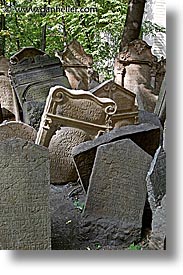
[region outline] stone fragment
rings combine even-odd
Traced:
[[[158,206],[160,206],[162,198],[166,193],[166,154],[164,150],[160,147],[159,147],[152,161],[147,177],[147,184],[148,198],[152,212],[154,213],[156,210]]]
[[[49,203],[49,186],[50,182],[49,167],[48,150],[31,142],[20,139],[8,139],[0,143],[0,153],[1,157],[0,164],[0,194],[0,249],[5,250],[46,250],[51,249],[51,229]]]
[[[146,183],[145,179],[152,157],[135,144],[132,140],[128,139],[122,140],[99,146],[97,150],[94,166],[90,177],[89,184],[84,212],[84,216],[87,222],[91,221],[90,228],[90,233],[93,239],[97,239],[101,245],[119,245],[120,243],[127,247],[132,243],[139,240],[141,236],[142,220],[146,197]]]
[[[152,232],[151,237],[149,243],[149,247],[150,249],[159,250],[166,250],[166,195],[165,195],[162,200],[160,206],[158,207],[157,208],[153,216],[152,225]]]
[[[73,160],[72,155],[72,149],[79,144],[90,139],[89,135],[85,132],[79,129],[66,127],[62,127],[59,131],[58,129],[56,133],[51,139],[48,149],[49,147],[50,161],[50,169],[51,183],[58,184],[77,181],[78,177],[77,171],[76,171]]]
[[[106,133],[99,137],[94,140],[85,142],[79,145],[72,150],[72,153],[78,174],[81,182],[85,190],[89,189],[88,188],[89,180],[93,166],[97,149],[101,145],[120,140],[127,138],[131,139],[135,143],[146,152],[152,156],[155,154],[156,150],[159,146],[160,138],[160,132],[159,127],[146,123],[145,124],[133,125],[125,126],[118,129],[114,129],[108,133]]]
[[[24,123],[20,122],[15,122],[11,121],[13,122],[7,122],[0,125],[0,142],[11,138],[19,138],[34,142],[36,138],[37,132],[35,129],[28,125]]]
[[[112,123],[113,127],[118,128],[121,126],[123,126],[131,124],[136,124],[138,120],[138,113],[137,106],[135,106],[135,94],[117,84],[111,80],[109,80],[104,82],[95,88],[91,90],[92,93],[98,97],[106,97],[110,98],[116,102],[117,106],[117,110],[115,114],[113,115],[112,119]]]

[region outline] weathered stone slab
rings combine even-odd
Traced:
[[[117,110],[115,114],[113,115],[112,119],[112,123],[113,127],[118,128],[121,126],[129,125],[130,124],[136,124],[138,120],[138,109],[136,105],[135,107],[135,94],[128,90],[115,83],[113,80],[109,80],[104,82],[92,90],[90,90],[92,93],[98,97],[108,97],[115,101],[117,105]]]
[[[41,145],[48,146],[52,136],[61,126],[65,126],[69,127],[78,128],[85,131],[94,138],[96,136],[112,129],[111,120],[112,115],[116,112],[117,105],[112,99],[108,98],[99,98],[94,95],[90,92],[77,90],[78,91],[67,89],[61,86],[56,86],[51,88],[46,103],[36,141],[36,143]]]
[[[61,184],[64,183],[77,181],[78,177],[78,175],[75,167],[74,164],[72,156],[72,148],[83,142],[91,139],[89,135],[85,132],[79,129],[67,127],[63,127],[59,130],[57,130],[56,134],[53,136],[51,140],[48,149],[49,147],[50,161],[50,171],[51,183]]]
[[[32,101],[28,101],[23,104],[23,114],[24,122],[29,125],[36,129],[38,131],[40,124],[41,120],[41,116],[42,116],[44,110],[45,104],[44,102]]]
[[[35,129],[28,125],[24,123],[20,122],[8,122],[0,125],[0,142],[11,138],[19,138],[34,142],[36,138],[37,134],[37,132]]]
[[[91,220],[90,229],[91,230],[90,235],[95,234],[98,228],[97,235],[102,239],[97,241],[103,245],[118,244],[121,242],[125,247],[141,238],[142,217],[146,198],[146,183],[145,179],[152,157],[135,144],[131,139],[124,139],[124,140],[113,142],[109,144],[98,146],[93,169],[91,174],[84,212],[84,216],[86,216],[87,222]],[[105,232],[102,236],[100,231]],[[94,219],[97,221],[95,225]],[[100,224],[101,229],[98,229]]]
[[[153,216],[152,225],[152,232],[151,237],[149,243],[149,247],[150,249],[161,250],[165,250],[166,248],[166,195],[165,195],[162,200],[160,206],[158,207],[157,208]]]
[[[92,80],[96,82],[97,78],[96,77],[96,72],[92,69],[93,61],[92,55],[86,53],[81,45],[78,41],[74,40],[64,49],[63,53],[58,53],[56,54],[60,59],[65,71],[72,89],[76,89],[89,90],[93,84]]]
[[[14,89],[17,95],[21,108],[25,110],[26,106],[23,106],[25,102],[32,101],[45,103],[47,97],[49,93],[50,88],[56,85],[61,85],[69,88],[70,86],[66,76],[65,76],[63,68],[60,62],[59,58],[50,56],[41,51],[36,49],[32,47],[23,48],[23,49],[10,58],[10,78]],[[26,116],[30,113],[27,111]]]
[[[9,62],[10,61],[6,58],[2,56],[0,56],[0,75],[2,75],[2,74],[8,77]]]
[[[145,124],[124,126],[118,129],[114,129],[108,133],[106,133],[99,137],[94,140],[85,142],[79,145],[72,150],[73,157],[80,180],[83,185],[85,190],[89,189],[88,188],[89,180],[93,166],[97,149],[101,145],[119,140],[127,138],[131,139],[134,142],[146,152],[152,156],[155,154],[156,150],[159,146],[160,132],[159,127],[146,123]]]
[[[139,110],[144,110],[153,113],[156,105],[157,100],[157,96],[153,94],[152,94],[150,90],[145,88],[143,85],[139,85],[138,88],[138,90],[136,90],[136,95],[138,107]]]
[[[159,95],[158,100],[156,104],[154,112],[158,115],[162,123],[163,126],[166,119],[166,74],[162,83],[161,89]]]
[[[137,89],[139,84],[143,84],[147,89],[154,89],[151,85],[151,80],[153,73],[154,75],[153,69],[156,70],[157,58],[151,52],[151,47],[143,40],[138,39],[129,43],[123,50],[123,51],[118,54],[115,61],[114,68],[115,82],[127,89],[133,92]]]
[[[156,210],[158,206],[160,206],[162,198],[166,193],[166,154],[164,150],[160,147],[159,147],[155,155],[148,173],[147,178],[147,184],[148,198],[152,212],[154,213]]]
[[[51,231],[49,203],[49,176],[49,169],[48,150],[31,142],[19,139],[9,139],[3,142],[0,142],[0,153],[1,157],[0,164],[0,194],[0,249],[7,250],[43,250],[51,248]]]

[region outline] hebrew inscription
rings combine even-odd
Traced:
[[[49,211],[49,169],[48,150],[44,148],[27,141],[19,139],[9,139],[3,142],[0,142],[0,153],[1,157],[0,166],[0,218],[0,249],[5,250],[41,250],[50,249],[51,228]]]

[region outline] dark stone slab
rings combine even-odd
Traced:
[[[146,176],[152,157],[129,139],[122,140],[99,146],[97,150],[94,166],[90,177],[84,213],[87,223],[90,221],[89,232],[91,239],[100,239],[100,245],[119,245],[120,243],[127,247],[135,241],[140,240],[142,224],[142,219],[146,198]]]
[[[114,129],[108,133],[106,133],[92,141],[88,141],[81,144],[76,147],[72,150],[73,157],[80,180],[85,190],[87,190],[89,182],[90,175],[92,170],[97,148],[101,145],[120,140],[127,138],[131,139],[134,142],[146,152],[152,156],[154,155],[159,145],[160,132],[159,127],[145,123],[147,124],[132,125],[126,126],[116,129]]]
[[[0,163],[0,194],[0,249],[7,250],[44,250],[51,249],[51,227],[50,220],[49,197],[49,188],[50,182],[49,167],[48,150],[41,146],[36,145],[32,142],[19,139],[8,139],[0,143],[0,154],[1,158]]]
[[[44,102],[32,101],[28,101],[23,104],[23,118],[25,123],[28,124],[34,128],[38,131],[39,129],[41,118],[41,117],[43,113],[45,104]]]

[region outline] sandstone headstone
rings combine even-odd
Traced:
[[[151,52],[151,47],[143,40],[138,39],[129,43],[123,50],[123,51],[118,54],[115,61],[114,68],[115,82],[134,93],[139,84],[144,84],[144,88],[145,87],[149,89],[154,89],[151,85],[151,80],[153,72],[152,73],[153,68],[156,69],[157,58]]]
[[[145,88],[142,84],[138,86],[138,90],[136,90],[136,95],[138,107],[139,110],[144,110],[153,113],[156,105],[157,100],[157,96],[153,94],[152,94],[150,90]]]
[[[149,243],[149,247],[150,249],[161,250],[165,250],[166,248],[166,195],[165,195],[162,200],[160,205],[156,210],[153,216],[152,225],[152,232],[151,237]]]
[[[49,203],[49,168],[48,151],[47,149],[24,140],[18,139],[9,139],[3,142],[0,142],[0,153],[1,157],[0,166],[0,194],[0,249],[7,250],[45,250],[51,248],[51,231]]]
[[[88,188],[89,180],[93,166],[97,149],[101,145],[109,143],[127,138],[130,139],[146,152],[152,156],[154,156],[156,150],[159,146],[160,132],[159,127],[146,123],[145,124],[124,126],[118,129],[114,129],[108,133],[106,133],[99,137],[94,140],[85,142],[73,148],[72,153],[78,174],[81,182],[85,190],[89,189]]]
[[[61,85],[69,88],[70,86],[66,76],[65,77],[64,71],[59,59],[56,57],[52,57],[48,55],[43,52],[32,47],[28,47],[21,50],[12,57],[10,59],[10,78],[14,89],[17,95],[21,108],[26,109],[27,105],[23,106],[25,102],[34,101],[36,105],[36,103],[40,102],[45,104],[45,102],[51,87],[57,85]],[[29,120],[29,114],[29,110],[26,110],[26,117],[25,119]],[[33,118],[38,123],[37,119],[38,115]],[[33,116],[31,111],[30,116]],[[34,124],[32,126],[36,127]],[[38,108],[39,104],[37,104]]]
[[[115,102],[111,99],[107,98],[99,98],[94,95],[90,92],[77,90],[77,91],[67,89],[61,86],[57,86],[50,89],[49,95],[47,99],[36,141],[36,143],[41,145],[48,146],[51,138],[56,131],[58,129],[62,126],[77,128],[83,130],[93,137],[110,130],[113,129],[111,119],[112,115],[116,112],[117,107]]]
[[[130,244],[140,239],[142,223],[142,218],[146,197],[146,183],[145,179],[152,157],[145,152],[133,142],[129,139],[124,139],[124,140],[113,142],[109,144],[98,146],[93,169],[91,174],[84,212],[84,216],[86,216],[87,222],[91,220],[90,229],[95,236],[102,245],[113,245],[121,243],[126,247]]]
[[[117,127],[118,128],[121,126],[123,126],[137,123],[138,117],[138,113],[137,106],[135,106],[135,94],[117,84],[111,80],[109,80],[104,82],[95,88],[91,90],[92,93],[98,97],[108,97],[115,101],[117,105],[117,110],[115,114],[113,115],[112,119],[112,123],[113,127]]]
[[[59,131],[58,129],[56,133],[51,139],[48,149],[49,147],[50,161],[50,171],[51,183],[55,183],[59,184],[68,182],[72,182],[77,181],[78,177],[77,171],[76,171],[72,157],[72,149],[79,144],[90,139],[89,135],[85,132],[79,129],[66,127],[62,127]]]
[[[86,53],[81,45],[78,41],[74,40],[65,48],[65,49],[62,53],[58,53],[56,54],[60,59],[64,68],[69,81],[70,85],[72,89],[76,89],[89,90],[91,87],[91,85],[95,85],[97,84],[96,79],[97,81],[96,73],[93,69],[92,67],[93,63],[93,59],[91,55]],[[96,84],[93,83],[92,80],[96,82]]]
[[[166,154],[164,150],[160,147],[159,147],[155,155],[148,173],[147,178],[147,184],[148,198],[152,212],[154,213],[156,210],[158,206],[160,206],[162,198],[166,193]]]
[[[30,141],[35,141],[37,133],[35,129],[28,125],[21,122],[8,122],[0,125],[0,142],[11,138],[19,138]]]

